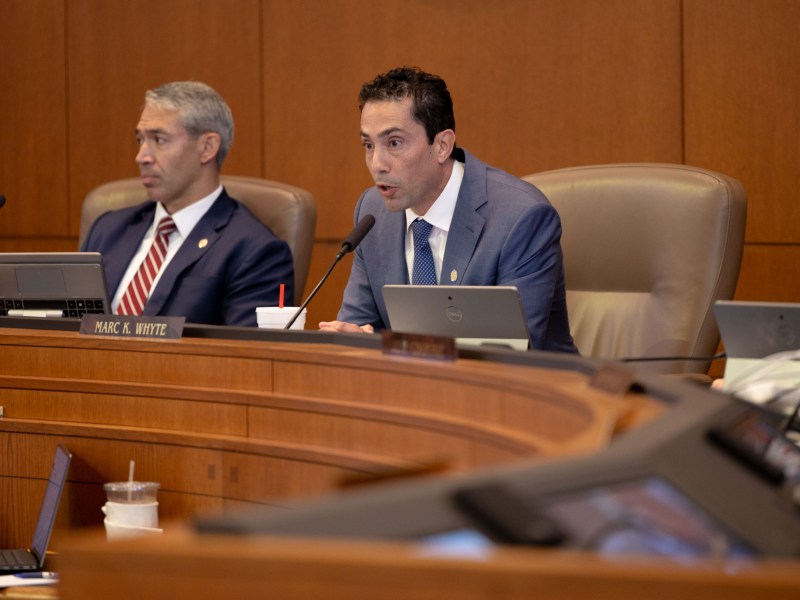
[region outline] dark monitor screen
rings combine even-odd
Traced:
[[[570,491],[534,500],[521,513],[517,523],[509,522],[507,515],[515,513],[505,495],[500,502],[485,501],[487,489],[481,490],[484,508],[491,510],[496,507],[506,513],[505,519],[494,519],[491,515],[481,514],[474,502],[468,512],[480,524],[475,529],[464,528],[427,536],[421,540],[425,551],[435,554],[482,557],[495,545],[495,539],[507,539],[503,532],[492,531],[498,523],[517,531],[525,531],[533,520],[547,519],[560,533],[560,546],[592,551],[604,555],[649,555],[676,559],[748,557],[756,554],[748,545],[729,532],[698,505],[664,479],[657,477],[646,477],[637,479]]]
[[[0,316],[19,317],[66,317],[79,318],[88,313],[107,314],[110,310],[102,257],[99,253],[79,252],[56,252],[52,253],[0,253]]]
[[[665,480],[654,476],[637,480],[583,490],[547,499],[540,511],[554,519],[566,533],[571,545],[598,552],[603,555],[631,554],[670,557],[708,557],[723,558],[753,555],[753,551],[741,541],[728,532],[704,510]]]

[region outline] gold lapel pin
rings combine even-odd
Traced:
[[[200,249],[204,248],[208,245],[208,241],[205,237],[198,242],[198,246]]]
[[[457,279],[458,275],[456,269],[452,270],[450,274],[450,278],[451,282],[455,282]]]

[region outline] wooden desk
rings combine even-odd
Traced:
[[[0,544],[12,547],[29,543],[56,443],[63,443],[75,454],[58,522],[60,529],[101,524],[102,483],[127,478],[129,461],[136,460],[136,479],[160,482],[160,518],[186,518],[199,512],[217,512],[251,503],[280,504],[280,500],[330,491],[347,479],[442,464],[454,471],[505,463],[525,457],[546,457],[587,452],[604,446],[617,429],[656,415],[663,406],[640,394],[611,394],[592,387],[584,371],[466,359],[449,362],[427,361],[383,355],[379,350],[344,345],[186,338],[177,341],[123,339],[82,336],[75,332],[0,328],[0,402],[4,415],[0,422],[0,502],[15,509],[0,522]]]
[[[234,600],[256,598],[288,600],[448,600],[640,600],[647,597],[662,600],[787,600],[800,597],[800,570],[796,561],[725,564],[707,562],[683,563],[640,559],[603,559],[595,555],[525,549],[503,549],[477,560],[435,557],[421,551],[419,545],[270,538],[199,537],[189,531],[111,544],[93,535],[69,542],[58,562],[61,600],[88,600],[114,598],[118,600],[172,600],[179,598]]]

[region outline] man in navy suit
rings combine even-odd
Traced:
[[[173,82],[146,93],[144,106],[136,131],[139,150],[136,159],[149,201],[137,206],[106,213],[97,219],[88,233],[81,250],[103,253],[108,287],[113,291],[112,308],[116,314],[139,314],[139,309],[128,298],[135,289],[144,315],[185,316],[186,322],[242,326],[257,326],[256,306],[278,306],[280,285],[285,283],[284,302],[293,305],[293,265],[290,249],[240,203],[230,197],[220,184],[220,169],[233,140],[233,120],[229,107],[214,89],[200,82]],[[167,235],[165,255],[153,277],[143,288],[137,284],[140,267],[151,259],[157,226],[166,217],[171,217],[176,229]]]
[[[526,315],[532,348],[577,353],[569,330],[562,256],[560,245],[561,225],[555,209],[536,187],[483,163],[455,144],[455,122],[451,97],[443,79],[414,68],[403,67],[392,70],[363,85],[358,99],[361,111],[361,137],[367,165],[376,185],[363,193],[355,208],[356,223],[366,214],[373,214],[377,224],[356,249],[352,270],[336,321],[319,323],[322,330],[372,332],[387,327],[389,321],[382,295],[383,284],[412,284],[415,256],[413,221],[423,217],[432,226],[428,241],[433,259],[436,283],[455,285],[505,285],[518,287]]]

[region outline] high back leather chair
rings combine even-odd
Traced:
[[[570,327],[578,349],[585,356],[606,359],[683,356],[698,357],[712,356],[718,347],[719,335],[711,308],[716,299],[732,299],[738,278],[744,243],[747,195],[739,181],[719,173],[684,165],[632,163],[569,168],[529,175],[523,178],[541,189],[560,213]],[[636,363],[637,368],[660,373],[705,373],[710,363],[697,361],[657,361]]]
[[[287,242],[292,252],[295,277],[295,300],[298,305],[302,298],[313,248],[316,217],[316,203],[308,191],[284,183],[256,178],[236,176],[221,176],[221,182],[231,197],[240,201],[263,223],[268,226],[277,237]],[[143,202],[148,198],[139,177],[114,181],[101,185],[90,192],[83,202],[79,235],[79,248],[82,243],[92,223],[103,213]]]

